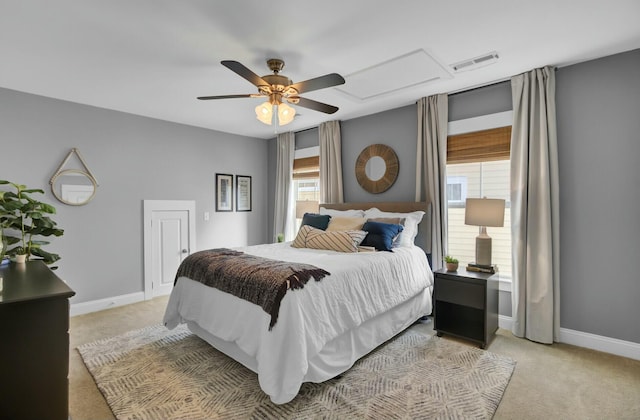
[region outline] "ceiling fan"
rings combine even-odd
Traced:
[[[344,78],[337,73],[333,73],[296,83],[280,73],[284,66],[284,60],[271,58],[267,60],[267,64],[273,73],[260,77],[238,61],[227,60],[221,61],[221,64],[233,71],[253,84],[258,88],[258,93],[252,94],[223,95],[219,96],[203,96],[196,98],[202,100],[241,98],[267,98],[267,102],[256,107],[256,116],[263,123],[271,125],[274,117],[273,108],[277,108],[276,113],[279,125],[289,124],[295,116],[295,109],[289,107],[286,103],[292,104],[330,114],[336,113],[338,107],[301,97],[300,94],[333,86],[345,84]]]

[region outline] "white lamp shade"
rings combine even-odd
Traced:
[[[273,116],[273,108],[271,104],[267,101],[259,105],[255,108],[256,116],[258,120],[265,124],[270,125],[272,124]]]
[[[505,200],[501,199],[475,198],[466,198],[465,220],[465,224],[479,226],[500,227],[504,226],[504,218]]]
[[[278,125],[283,126],[292,122],[296,113],[295,109],[284,103],[275,104],[275,107],[278,119]],[[257,119],[263,123],[268,125],[272,125],[274,110],[274,106],[268,101],[257,106],[255,109]]]
[[[294,108],[291,107],[284,103],[280,103],[282,104],[277,105],[278,121],[279,125],[282,126],[288,124],[293,121],[296,112]]]

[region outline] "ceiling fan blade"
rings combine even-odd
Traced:
[[[197,99],[202,100],[222,99],[241,98],[242,98],[260,97],[264,95],[254,94],[238,94],[234,95],[229,95],[211,96],[207,96],[197,97]]]
[[[246,67],[242,64],[236,61],[230,60],[221,61],[221,64],[233,71],[253,84],[258,87],[263,86],[269,86],[269,84],[259,76]]]
[[[323,103],[316,101],[300,97],[290,97],[290,102],[298,105],[299,106],[311,109],[325,113],[332,114],[336,112],[339,108],[334,106]]]
[[[336,73],[333,73],[304,81],[289,85],[298,91],[298,93],[303,93],[325,88],[338,85],[344,84],[345,82],[344,78],[340,75]]]

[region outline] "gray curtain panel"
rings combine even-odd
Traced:
[[[275,242],[278,234],[283,234],[285,241],[290,241],[294,239],[295,233],[295,219],[292,180],[293,165],[295,150],[295,136],[293,132],[288,132],[277,135],[277,157],[275,194],[274,217],[274,236],[273,241]]]
[[[320,203],[343,203],[343,185],[341,155],[341,134],[339,121],[331,121],[320,124],[319,128],[319,143],[320,157],[319,161],[320,167]]]
[[[425,201],[431,204],[431,219],[422,221],[430,224],[431,238],[426,245],[426,252],[432,254],[432,267],[435,271],[443,266],[443,259],[447,251],[447,208],[446,185],[446,157],[448,110],[448,94],[439,94],[420,99],[417,103],[418,117],[418,126],[416,172],[416,201]]]
[[[511,78],[513,108],[513,120],[511,144],[511,212],[513,255],[512,314],[513,320],[512,331],[514,335],[543,343],[551,343],[559,340],[560,317],[559,276],[559,199],[555,88],[555,67],[544,67]]]

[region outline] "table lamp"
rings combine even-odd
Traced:
[[[480,230],[479,234],[476,238],[476,264],[479,266],[491,267],[492,246],[491,239],[488,235],[486,229],[487,226],[496,227],[502,227],[504,224],[504,218],[505,200],[501,199],[475,198],[467,198],[465,209],[465,224],[479,226]]]

